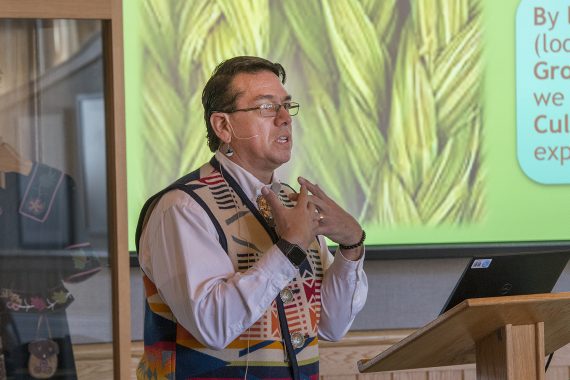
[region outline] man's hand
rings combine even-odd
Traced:
[[[356,219],[343,209],[334,201],[317,185],[301,177],[298,180],[301,187],[301,193],[289,195],[290,199],[299,201],[301,198],[310,205],[313,204],[316,208],[314,212],[319,214],[319,221],[318,226],[315,230],[316,234],[323,235],[335,242],[342,245],[349,246],[358,243],[362,235],[363,231]],[[342,251],[343,256],[350,260],[356,260],[362,255],[362,246],[352,249]],[[304,187],[313,195],[302,195]]]
[[[279,236],[291,243],[296,244],[306,250],[309,246],[317,234],[317,229],[319,226],[319,217],[316,211],[316,207],[314,203],[308,201],[308,192],[307,187],[302,185],[299,193],[296,198],[297,204],[292,208],[288,208],[281,204],[276,194],[275,194],[266,187],[262,188],[262,193],[271,207],[273,216],[276,226],[276,230]]]

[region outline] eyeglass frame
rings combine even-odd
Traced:
[[[232,110],[228,111],[216,111],[214,112],[228,113],[243,112],[247,112],[256,110],[260,110],[259,111],[261,117],[276,117],[280,110],[283,106],[290,116],[296,116],[298,113],[300,108],[300,104],[296,102],[287,102],[283,104],[275,103],[265,103],[258,105],[260,106]],[[273,106],[275,109],[275,115],[268,115],[264,116],[262,113],[262,110],[267,110],[266,106]],[[293,108],[297,110],[295,114],[292,114],[288,111]]]

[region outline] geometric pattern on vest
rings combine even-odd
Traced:
[[[212,350],[204,346],[177,322],[169,308],[163,301],[151,280],[143,274],[147,304],[145,316],[145,351],[137,372],[137,377],[145,379],[158,378],[244,378],[246,364],[248,376],[264,378],[286,378],[291,377],[283,343],[275,300],[258,321],[221,351]],[[273,244],[271,237],[246,205],[224,179],[210,164],[206,164],[189,177],[195,177],[186,183],[193,196],[208,214],[225,241],[227,253],[236,271],[243,272],[252,266]],[[290,333],[300,333],[306,338],[304,346],[295,350],[302,378],[318,378],[318,326],[321,309],[321,286],[324,270],[316,238],[308,249],[308,258],[299,269],[299,275],[288,284],[294,298],[284,306]],[[285,206],[293,208],[294,204],[286,195],[294,191],[283,185],[278,197]],[[211,371],[205,373],[205,368]]]

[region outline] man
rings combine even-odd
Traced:
[[[363,271],[364,233],[357,221],[334,202],[315,184],[301,178],[299,195],[277,180],[274,171],[292,158],[292,116],[297,114],[299,107],[283,87],[285,72],[282,66],[257,57],[236,57],[220,64],[204,88],[202,99],[209,146],[215,154],[211,161],[151,198],[143,208],[137,230],[137,240],[147,299],[145,314],[145,351],[137,372],[140,378],[318,378],[318,337],[329,340],[338,340],[347,332],[355,316],[363,307],[367,292],[367,280]],[[334,257],[328,252],[323,235],[340,245]]]

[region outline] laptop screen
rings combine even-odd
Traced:
[[[474,257],[470,260],[463,273],[443,308],[441,314],[445,312],[466,299],[473,298],[546,293],[551,292],[566,265],[570,255],[569,249],[562,251],[552,251],[536,253],[522,253]]]

